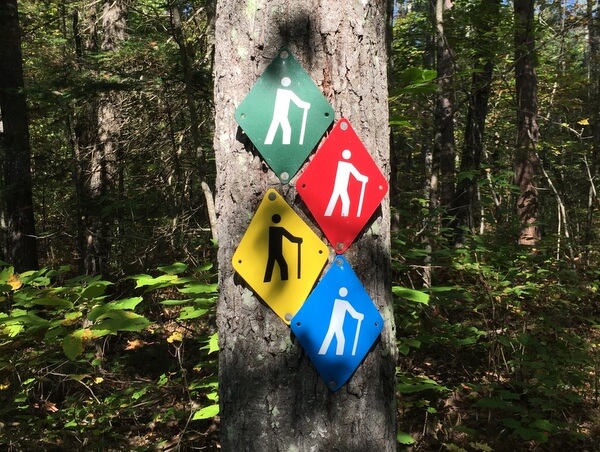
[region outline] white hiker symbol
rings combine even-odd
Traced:
[[[268,146],[272,144],[278,129],[281,125],[283,135],[282,140],[282,145],[289,145],[291,141],[291,127],[289,119],[289,113],[290,103],[293,102],[298,107],[303,109],[303,118],[300,131],[299,144],[302,146],[306,127],[307,114],[311,104],[302,100],[290,89],[285,89],[291,85],[291,79],[288,77],[282,77],[281,82],[282,88],[277,89],[273,116],[264,144]]]
[[[327,332],[318,354],[322,355],[326,354],[333,338],[335,336],[337,342],[336,351],[336,355],[344,355],[345,338],[343,328],[347,312],[350,316],[357,320],[357,324],[352,352],[353,357],[355,355],[360,331],[361,323],[364,318],[364,314],[357,312],[348,301],[343,299],[335,299],[332,314]],[[348,289],[342,286],[339,290],[339,297],[345,297],[348,295]]]
[[[342,218],[349,216],[350,200],[348,190],[351,173],[357,181],[361,182],[361,191],[356,216],[360,217],[363,203],[366,185],[368,181],[368,176],[361,174],[351,162],[345,160],[349,160],[352,154],[350,150],[346,149],[342,151],[342,160],[338,161],[333,191],[324,215],[331,216],[339,198],[342,204],[341,213]]]

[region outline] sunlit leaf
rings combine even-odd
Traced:
[[[187,270],[188,266],[186,264],[179,262],[178,262],[171,265],[167,266],[158,267],[158,271],[159,270],[170,275],[176,275],[181,273]]]
[[[209,309],[200,309],[192,307],[184,307],[180,312],[178,318],[179,320],[192,319],[197,318],[207,313]]]
[[[198,411],[193,415],[192,420],[198,420],[207,419],[211,418],[215,416],[219,413],[219,406],[218,404],[214,404],[203,408]]]
[[[198,282],[187,284],[184,288],[180,288],[179,291],[186,294],[195,293],[203,293],[201,294],[210,293],[216,293],[218,288],[217,284],[213,284]]]
[[[127,350],[134,350],[142,347],[146,344],[144,340],[138,339],[134,339],[132,340],[128,340],[126,345],[124,349]]]
[[[12,290],[16,290],[20,288],[23,284],[18,275],[16,274],[12,274],[8,279],[7,283],[11,286]]]
[[[183,334],[180,332],[176,332],[178,331],[174,332],[167,338],[167,341],[168,343],[179,342],[183,341]]]
[[[393,294],[402,298],[419,303],[425,304],[429,304],[429,295],[421,291],[416,290],[402,287],[398,286],[394,286],[392,289]]]
[[[414,444],[415,442],[414,438],[409,434],[405,432],[399,432],[397,435],[397,442],[401,444],[406,445]]]

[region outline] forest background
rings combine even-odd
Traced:
[[[162,2],[153,0],[93,2],[19,1],[20,30],[16,29],[10,1],[0,2],[1,126],[0,130],[2,189],[0,300],[0,446],[13,450],[44,449],[172,450],[190,447],[218,450],[217,340],[214,318],[217,237],[215,232],[212,75],[215,5],[212,1]],[[410,450],[599,450],[598,375],[599,201],[596,188],[600,142],[600,104],[599,75],[600,13],[597,1],[414,0],[389,2],[391,189],[395,312],[400,356],[397,372],[398,448]],[[11,51],[17,35],[22,53]]]

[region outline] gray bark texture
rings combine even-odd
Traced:
[[[355,452],[396,450],[395,375],[395,333],[391,302],[390,234],[389,198],[385,199],[363,232],[345,255],[385,319],[385,327],[379,340],[347,384],[337,392],[331,393],[284,322],[256,298],[253,292],[232,269],[231,258],[267,189],[275,187],[307,222],[314,225],[296,194],[294,177],[289,185],[282,186],[238,128],[233,113],[281,47],[288,47],[335,109],[335,119],[347,117],[384,174],[389,174],[389,146],[385,1],[288,0],[219,0],[217,4],[215,61],[215,145],[217,172],[216,187],[216,206],[218,218],[220,296],[217,315],[220,345],[219,383],[221,411],[221,438],[223,451],[332,451]]]
[[[0,157],[3,166],[2,195],[5,210],[6,256],[2,257],[12,262],[17,272],[38,269],[37,250],[33,204],[29,134],[29,125],[24,84],[21,45],[21,30],[19,24],[17,0],[0,1]]]
[[[99,91],[93,93],[77,123],[75,154],[78,170],[76,184],[79,216],[78,238],[79,260],[79,271],[90,275],[105,274],[109,272],[111,225],[119,218],[103,216],[102,213],[115,198],[114,193],[119,189],[118,164],[121,151],[120,146],[121,121],[119,104],[122,100],[122,95],[115,91]],[[101,52],[115,52],[126,38],[126,21],[127,9],[124,1],[110,1],[103,2],[102,13],[101,46],[98,50],[98,38],[95,24],[97,2],[88,4],[87,15],[89,33],[86,49],[91,53]]]
[[[539,194],[535,183],[536,176],[539,172],[539,161],[537,156],[536,147],[539,137],[539,129],[537,121],[537,77],[536,72],[534,14],[535,0],[517,0],[514,4],[515,38],[515,84],[517,108],[517,138],[515,160],[515,183],[520,187],[520,194],[517,200],[517,212],[521,225],[518,244],[535,246],[540,238],[540,230],[537,224],[539,212]]]

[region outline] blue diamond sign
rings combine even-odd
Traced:
[[[330,390],[335,392],[342,387],[356,370],[379,336],[383,327],[383,319],[373,302],[345,257],[340,255],[336,257],[331,267],[293,318],[290,325],[292,330]]]
[[[277,56],[268,66],[236,110],[235,115],[236,121],[249,138],[269,166],[284,184],[289,182],[321,139],[324,133],[333,121],[334,117],[333,109],[307,73],[287,49],[282,49]]]

